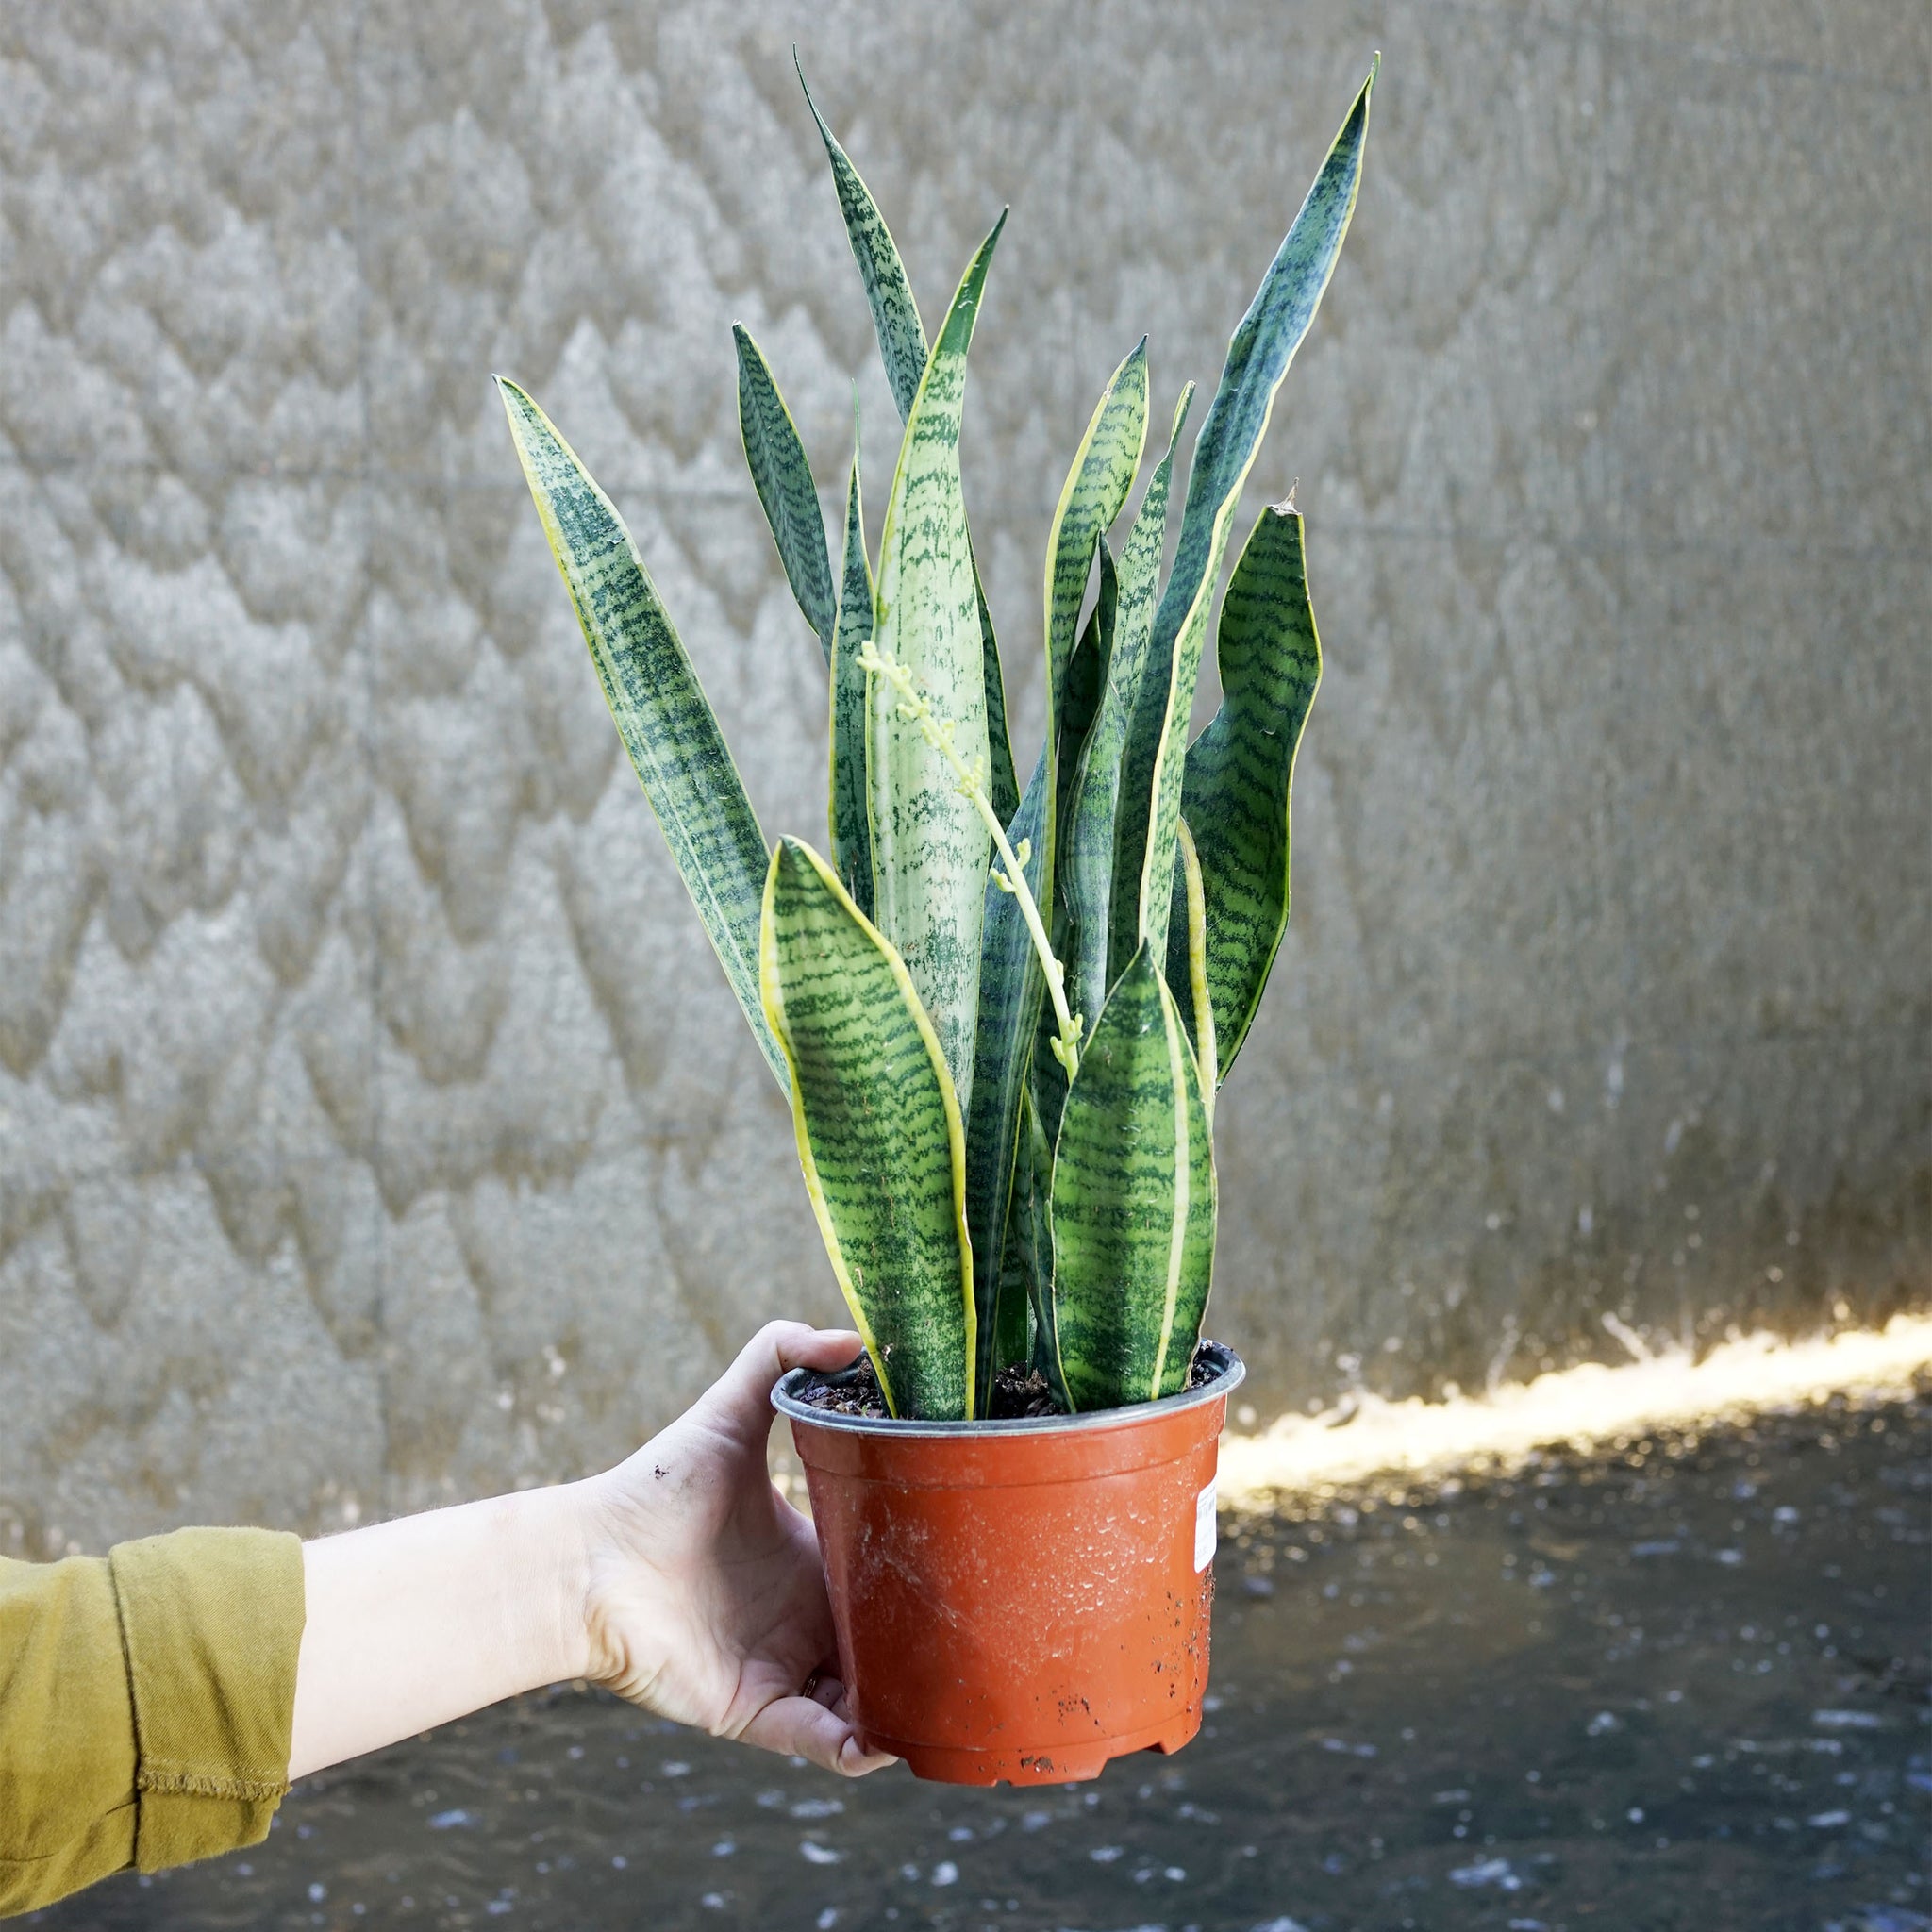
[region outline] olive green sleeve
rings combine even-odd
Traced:
[[[136,1758],[131,1693],[123,1656],[111,1575],[107,1559],[75,1557],[47,1566],[0,1559],[0,1913],[29,1910],[133,1862],[137,1825]]]
[[[117,1546],[108,1557],[37,1565],[0,1560],[0,1913],[31,1909],[130,1865],[146,1873],[260,1841],[287,1785],[295,1676],[304,1615],[302,1549],[296,1537],[247,1529],[191,1529]]]

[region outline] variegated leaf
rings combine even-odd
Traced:
[[[988,757],[983,638],[963,501],[958,453],[968,354],[986,271],[1006,216],[1000,216],[963,277],[926,366],[904,434],[882,534],[874,637],[880,654],[906,673],[954,732],[954,747],[967,764],[986,771]],[[905,716],[901,692],[891,679],[874,671],[868,693],[867,760],[876,922],[903,958],[941,1041],[962,1106],[970,1102],[978,1001],[982,914],[991,846],[988,830],[943,751],[929,741],[921,724]]]
[[[1188,752],[1182,808],[1195,834],[1205,900],[1207,975],[1218,1044],[1217,1077],[1224,1080],[1255,1018],[1290,912],[1291,790],[1298,747],[1321,675],[1320,644],[1307,587],[1303,519],[1291,508],[1265,508],[1234,567],[1218,624],[1217,655],[1224,697],[1221,709]],[[1170,940],[1169,978],[1177,985],[1174,945]]]
[[[1142,683],[1124,765],[1119,834],[1141,858],[1137,931],[1164,960],[1187,729],[1206,630],[1233,513],[1269,421],[1276,392],[1331,276],[1357,197],[1374,71],[1374,67],[1231,343],[1221,380],[1195,445],[1175,558],[1156,615]]]
[[[1147,395],[1146,340],[1144,336],[1113,373],[1095,407],[1064,483],[1049,530],[1044,594],[1049,690],[1057,703],[1076,635],[1075,627],[1091,573],[1095,545],[1118,515],[1137,473],[1145,440]]]
[[[1039,1014],[1044,1003],[1044,978],[1016,897],[989,881],[985,891],[974,1081],[967,1108],[968,1227],[978,1271],[975,1289],[980,1313],[982,1397],[999,1365],[992,1343],[1003,1267],[1014,1182],[1020,1108]],[[1023,873],[1035,894],[1042,889],[1045,759],[1041,756],[1020,808],[1008,826],[1009,842],[1029,852]]]
[[[1024,1277],[1033,1317],[1033,1366],[1043,1374],[1058,1398],[1070,1413],[1074,1407],[1059,1357],[1052,1291],[1053,1265],[1050,1199],[1053,1161],[1052,1145],[1028,1095],[1023,1096],[1014,1190],[1014,1205],[1008,1231],[1011,1256]]]
[[[829,666],[837,608],[820,504],[799,435],[762,352],[743,325],[734,324],[741,439],[750,471],[791,587],[801,610],[821,641]]]
[[[1012,752],[1001,663],[995,633],[974,558],[974,575],[981,633],[990,758],[989,791],[994,813],[1005,825],[1019,808],[1020,794]]]
[[[831,674],[829,820],[835,868],[861,911],[872,916],[874,887],[866,777],[866,726],[867,674],[858,658],[874,633],[874,587],[864,541],[857,408],[855,401],[855,443],[849,481]]]
[[[1098,714],[1083,746],[1063,835],[1060,882],[1069,919],[1069,1004],[1091,1024],[1096,1021],[1108,989],[1133,950],[1131,942],[1117,959],[1109,955],[1110,908],[1124,885],[1138,921],[1139,858],[1126,880],[1116,879],[1116,828],[1122,758],[1141,679],[1164,544],[1174,451],[1194,391],[1189,383],[1178,398],[1166,451],[1153,472],[1123,552],[1113,637]]]
[[[1185,814],[1179,823],[1173,908],[1170,917],[1170,955],[1167,977],[1170,989],[1182,989],[1175,996],[1195,1058],[1205,1112],[1211,1134],[1217,1086],[1213,1074],[1218,1062],[1214,1007],[1209,985],[1207,906],[1201,863],[1190,824]]]
[[[902,418],[909,415],[929,350],[906,270],[882,214],[861,177],[820,114],[807,87],[805,92],[826,149],[850,242],[867,293],[885,370]],[[1008,732],[1003,679],[994,631],[974,560],[974,568],[982,634],[990,759],[989,789],[994,809],[1004,824],[1018,808],[1019,793]]]
[[[1054,1325],[1059,1362],[1075,1407],[1087,1410],[1154,1399],[1184,1389],[1210,1286],[1215,1224],[1215,1182],[1208,1125],[1195,1063],[1177,1008],[1148,947],[1141,947],[1113,988],[1068,1091],[1055,1151],[1051,1189]]]
[[[954,1420],[974,1414],[976,1319],[964,1211],[964,1141],[959,1113],[943,1058],[901,959],[858,909],[825,861],[803,842],[787,837],[774,853],[763,903],[760,958],[765,1010],[791,1067],[794,1128],[806,1182],[836,1275],[894,1416]]]
[[[998,1279],[998,1300],[993,1330],[994,1366],[990,1375],[981,1368],[983,1383],[990,1389],[993,1375],[1009,1366],[1024,1374],[1032,1363],[1036,1349],[1035,1321],[1025,1268],[1016,1245],[1008,1241]]]
[[[1046,837],[1049,882],[1055,874],[1059,780],[1059,722],[1067,667],[1076,642],[1076,627],[1097,542],[1117,518],[1139,467],[1145,438],[1147,391],[1146,341],[1144,337],[1114,371],[1094,409],[1068,474],[1052,520],[1047,545],[1044,590],[1044,616],[1048,709],[1046,744],[1052,771]]]
[[[1104,537],[1095,543],[1098,572],[1095,602],[1067,663],[1057,716],[1058,793],[1056,817],[1064,845],[1068,818],[1087,741],[1101,708],[1115,639],[1119,602],[1119,575],[1110,550]],[[1058,896],[1064,898],[1064,886],[1059,887]]]
[[[886,223],[867,187],[812,100],[800,65],[798,76],[825,147],[852,250],[867,291],[884,367],[903,421],[909,417],[927,358],[927,341],[905,268]]]
[[[1067,1077],[1062,1063],[1051,1048],[1058,1035],[1058,1018],[1050,1004],[1043,1004],[1039,1011],[1027,1079],[1028,1099],[1051,1145],[1057,1138],[1067,1090]],[[1051,934],[1055,957],[1064,962],[1068,951],[1064,905],[1057,901]],[[1092,1020],[1083,1013],[1081,1018],[1083,1034],[1091,1031]]]
[[[758,932],[767,855],[761,832],[719,726],[630,535],[612,505],[533,399],[512,382],[497,380],[524,472],[623,742],[721,963],[774,1076],[787,1087],[786,1063],[766,1019],[758,990]]]

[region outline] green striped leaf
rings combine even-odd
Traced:
[[[909,415],[928,355],[927,343],[907,273],[887,225],[871,193],[813,103],[800,68],[801,83],[826,149],[850,242],[867,294],[885,370],[903,421]],[[996,815],[1005,824],[1018,808],[1020,794],[1010,745],[1002,673],[995,635],[974,561],[974,569],[982,635],[991,766],[988,786]]]
[[[1352,215],[1359,184],[1374,72],[1373,67],[1314,184],[1233,338],[1220,383],[1195,444],[1175,558],[1155,619],[1145,672],[1124,767],[1121,836],[1141,858],[1138,931],[1164,959],[1188,724],[1207,625],[1237,502],[1265,431],[1276,393],[1329,281]]]
[[[742,442],[753,479],[790,585],[801,610],[821,641],[829,666],[837,608],[820,504],[799,435],[763,354],[742,325],[732,325],[737,354],[739,409]]]
[[[988,263],[1005,222],[1004,212],[967,268],[927,365],[906,426],[885,520],[876,596],[875,641],[881,655],[900,667],[955,731],[954,746],[969,766],[988,767],[983,636],[962,495],[958,452],[968,353]],[[978,1001],[982,916],[991,844],[987,828],[942,751],[929,742],[920,724],[901,715],[901,694],[889,678],[874,671],[868,692],[867,760],[877,924],[901,955],[940,1040],[962,1106],[970,1101]]]
[[[630,535],[614,508],[539,407],[514,382],[497,380],[524,472],[623,742],[718,958],[776,1079],[788,1086],[785,1061],[766,1019],[758,990],[758,932],[767,856],[762,834],[717,722]]]
[[[786,837],[774,854],[763,901],[760,955],[764,1008],[791,1068],[794,1129],[807,1186],[836,1275],[894,1416],[956,1420],[973,1415],[976,1323],[964,1212],[963,1135],[958,1105],[937,1041],[899,956],[856,908],[830,867],[805,842]]]
[[[1218,1044],[1217,1078],[1224,1080],[1253,1022],[1288,920],[1290,908],[1291,794],[1297,751],[1321,675],[1320,644],[1307,586],[1303,519],[1285,506],[1264,509],[1234,567],[1219,621],[1216,649],[1224,697],[1220,711],[1190,749],[1186,762],[1182,809],[1195,835],[1205,899],[1206,967]],[[1175,953],[1170,942],[1169,977],[1176,985]]]
[[[1068,1091],[1054,1157],[1050,1207],[1053,1262],[1053,1317],[1059,1361],[1075,1407],[1089,1410],[1158,1398],[1184,1388],[1209,1291],[1215,1227],[1215,1181],[1208,1125],[1195,1063],[1175,1005],[1148,948],[1142,946],[1114,987]]]
[[[1068,661],[1057,718],[1058,791],[1056,817],[1062,844],[1086,743],[1101,708],[1115,639],[1119,604],[1119,576],[1110,550],[1103,536],[1094,546],[1099,568],[1095,602]]]
[[[1182,988],[1185,996],[1175,995],[1201,1079],[1202,1102],[1211,1134],[1217,1086],[1209,1073],[1218,1065],[1214,1007],[1209,987],[1206,897],[1201,862],[1189,821],[1184,814],[1178,828],[1177,854],[1170,927],[1169,986]]]
[[[1114,371],[1094,409],[1068,474],[1052,520],[1047,545],[1044,591],[1048,714],[1046,741],[1052,770],[1046,834],[1049,882],[1054,877],[1059,786],[1059,724],[1069,661],[1076,642],[1076,627],[1097,542],[1117,518],[1138,470],[1145,440],[1147,394],[1146,341],[1144,337]]]
[[[989,791],[993,809],[1003,825],[1009,823],[1021,801],[1012,752],[998,645],[975,558],[973,565],[981,635],[990,757]]]
[[[994,1366],[991,1375],[981,1372],[987,1387],[1001,1369],[1014,1367],[1024,1374],[1032,1362],[1036,1351],[1035,1324],[1025,1268],[1015,1242],[1008,1242],[999,1277],[996,1319],[993,1324]],[[984,1404],[978,1412],[987,1413]]]
[[[1008,1232],[1012,1256],[1025,1281],[1033,1316],[1034,1366],[1044,1375],[1058,1399],[1071,1413],[1074,1407],[1060,1361],[1052,1297],[1053,1259],[1049,1200],[1053,1169],[1052,1146],[1028,1094],[1023,1097],[1012,1216]]]
[[[799,78],[825,148],[853,253],[866,289],[885,370],[903,421],[909,417],[928,356],[925,336],[904,264],[885,221],[863,180],[818,110],[799,67]]]
[[[1148,384],[1145,337],[1114,371],[1095,407],[1064,483],[1049,530],[1044,594],[1050,701],[1058,707],[1097,542],[1117,518],[1138,470],[1145,438]]]
[[[1000,1365],[994,1344],[1013,1192],[1021,1106],[1039,1014],[1045,1002],[1044,978],[1016,898],[990,882],[985,891],[974,1080],[966,1112],[968,1226],[973,1253],[977,1259],[976,1297],[980,1320],[981,1399]],[[1043,755],[1007,832],[1017,852],[1024,841],[1031,849],[1023,872],[1036,896],[1042,888],[1045,763]]]
[[[1109,988],[1134,949],[1131,941],[1117,958],[1110,956],[1110,908],[1122,884],[1116,880],[1116,829],[1122,758],[1141,679],[1164,545],[1172,472],[1177,441],[1194,393],[1189,383],[1178,399],[1166,451],[1153,472],[1123,552],[1113,636],[1099,710],[1083,746],[1067,817],[1060,880],[1069,920],[1068,996],[1071,1008],[1094,1023]],[[1138,921],[1139,855],[1125,885],[1135,920],[1120,922],[1124,931]]]
[[[841,579],[832,659],[829,811],[834,863],[840,876],[861,911],[870,917],[874,901],[866,776],[867,674],[858,658],[874,632],[874,587],[864,541],[857,405],[856,399],[854,454],[849,478]]]

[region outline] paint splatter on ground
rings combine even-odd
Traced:
[[[1932,1390],[1874,1407],[1846,1402],[1693,1435],[1646,1437],[1591,1459],[1547,1455],[1507,1479],[1344,1494],[1224,1525],[1212,1706],[1202,1738],[1181,1757],[1128,1759],[1088,1787],[976,1793],[918,1784],[898,1771],[856,1786],[658,1725],[607,1699],[562,1693],[535,1697],[305,1784],[257,1852],[147,1882],[125,1877],[27,1922],[51,1928],[427,1927],[959,1928],[1079,1928],[1079,1932],[1355,1932],[1355,1928],[1686,1928],[1686,1932],[1929,1932],[1926,1852],[1932,1796],[1927,1643],[1932,1619]]]

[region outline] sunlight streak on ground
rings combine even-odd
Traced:
[[[1791,1342],[1762,1333],[1720,1343],[1698,1360],[1682,1350],[1662,1350],[1623,1365],[1584,1364],[1480,1395],[1432,1403],[1418,1399],[1394,1402],[1368,1393],[1315,1416],[1286,1415],[1259,1433],[1223,1436],[1218,1488],[1223,1507],[1264,1507],[1273,1496],[1352,1485],[1381,1474],[1445,1475],[1463,1468],[1497,1469],[1519,1464],[1540,1446],[1589,1447],[1658,1429],[1682,1429],[1718,1419],[1803,1405],[1841,1393],[1882,1398],[1907,1391],[1917,1374],[1932,1370],[1932,1315],[1899,1315],[1880,1330],[1847,1330]]]

